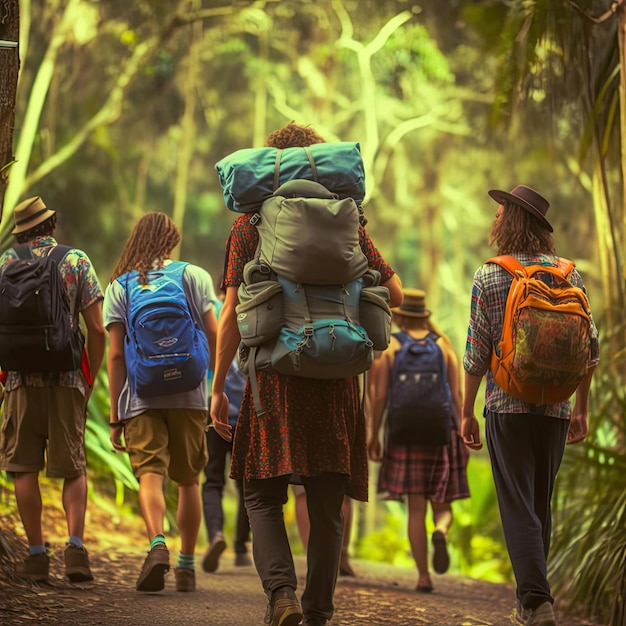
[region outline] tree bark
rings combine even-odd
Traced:
[[[0,0],[0,207],[2,207],[7,182],[7,178],[11,165],[14,161],[13,150],[13,133],[15,116],[17,84],[20,64],[18,43],[19,35],[19,0]],[[0,209],[0,222],[2,218],[2,208]]]

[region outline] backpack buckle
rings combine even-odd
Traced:
[[[250,224],[254,226],[255,225],[261,220],[261,215],[257,212],[250,217],[249,222]]]

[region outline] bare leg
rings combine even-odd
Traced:
[[[310,530],[310,523],[308,514],[306,494],[307,493],[303,492],[295,496],[295,515],[300,537],[305,553],[307,552]]]
[[[450,503],[431,503],[433,512],[433,518],[435,526],[435,530],[441,530],[446,536],[452,524],[453,518],[452,511]]]
[[[66,517],[69,535],[83,539],[87,504],[87,483],[86,476],[84,475],[78,477],[64,480],[62,499]]]
[[[199,484],[196,482],[189,485],[178,485],[178,498],[177,518],[181,541],[181,547],[180,552],[186,555],[190,555],[194,554],[202,517],[202,502],[199,488]]]
[[[418,574],[418,579],[417,583],[418,587],[428,587],[432,585],[428,567],[428,559],[426,526],[425,522],[427,502],[426,498],[422,495],[415,494],[413,495],[408,495],[408,536],[411,547],[413,557],[416,563]]]
[[[163,534],[163,523],[166,511],[166,506],[163,491],[163,475],[152,473],[146,473],[141,476],[139,480],[139,502],[149,541],[157,534]]]
[[[20,515],[28,541],[29,546],[34,546],[43,545],[42,518],[42,502],[38,479],[38,473],[34,472],[30,473],[18,473],[15,477],[15,494],[18,508]]]
[[[342,507],[343,507],[343,513],[344,525],[343,530],[342,549],[347,552],[349,547],[350,541],[351,532],[352,516],[352,509],[351,498],[345,495]]]

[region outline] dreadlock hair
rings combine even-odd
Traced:
[[[149,283],[147,274],[149,270],[162,267],[164,261],[181,240],[180,230],[166,214],[159,212],[149,212],[136,223],[123,248],[117,263],[112,273],[111,282],[127,272],[134,270],[139,271],[139,283],[144,285]]]
[[[47,219],[33,227],[27,230],[14,235],[18,244],[22,244],[31,241],[37,237],[41,237],[50,236],[54,234],[56,226],[56,212]]]
[[[495,220],[491,230],[490,239],[490,245],[495,245],[499,255],[522,254],[536,255],[541,254],[555,254],[555,245],[552,235],[543,225],[541,221],[527,210],[512,202],[506,201],[502,204],[504,208],[499,218]]]
[[[302,126],[298,125],[292,120],[285,126],[269,134],[265,141],[266,147],[272,147],[280,149],[284,149],[292,147],[304,147],[318,143],[324,143],[324,139],[317,134],[310,126]]]

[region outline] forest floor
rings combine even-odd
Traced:
[[[44,517],[48,540],[51,545],[51,575],[49,584],[37,584],[21,580],[13,574],[14,563],[26,554],[26,544],[19,519],[11,507],[1,507],[9,513],[0,514],[0,527],[13,555],[0,557],[0,622],[3,626],[39,623],[64,625],[151,626],[180,625],[237,626],[262,625],[266,607],[266,600],[254,567],[234,567],[232,551],[226,550],[215,575],[197,571],[197,592],[182,594],[175,591],[172,571],[166,576],[166,588],[158,593],[136,593],[134,584],[147,550],[140,519],[118,517],[90,502],[87,524],[86,542],[95,579],[91,583],[71,584],[63,576],[63,548],[66,537],[64,513],[53,497],[46,499]],[[437,626],[505,626],[511,624],[515,595],[512,585],[492,583],[450,575],[434,577],[435,592],[429,595],[415,594],[416,570],[352,559],[357,578],[339,578],[335,598],[335,614],[330,626],[421,626],[425,624]],[[565,613],[557,606],[558,624],[570,626],[603,626]],[[300,590],[304,587],[306,568],[304,557],[295,557]],[[8,497],[0,493],[0,504]]]

